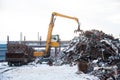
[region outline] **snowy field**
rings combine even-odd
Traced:
[[[6,62],[0,62],[0,80],[99,80],[99,79],[92,75],[84,74],[76,74],[77,68],[77,66],[70,67],[69,65],[57,66],[50,66],[46,64],[30,64],[18,67],[9,67]]]

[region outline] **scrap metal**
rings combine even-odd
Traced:
[[[74,37],[71,41],[69,45],[69,46],[62,50],[64,51],[62,51],[63,57],[62,55],[61,59],[63,63],[61,64],[68,64],[72,65],[76,63],[76,61],[79,62],[78,66],[78,70],[79,70],[85,73],[89,73],[94,71],[94,67],[109,67],[115,65],[113,66],[117,66],[117,71],[119,71],[120,69],[120,40],[118,38],[114,38],[112,35],[108,34],[106,34],[102,31],[96,30],[88,30],[90,31],[85,31],[77,37]],[[82,68],[83,65],[81,64],[85,63],[84,66],[86,63],[86,70]],[[114,71],[113,72],[115,71],[111,68],[110,70]],[[96,61],[96,63],[93,62]],[[103,71],[101,70],[100,70],[101,72]],[[103,72],[102,74],[104,74]],[[105,80],[104,78],[103,80]],[[84,63],[81,63],[82,62]],[[82,65],[79,65],[80,64]],[[96,65],[93,65],[94,64]],[[85,69],[85,66],[84,67]],[[90,67],[87,67],[88,66]]]

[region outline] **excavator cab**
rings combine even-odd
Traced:
[[[51,40],[49,47],[48,53],[50,53],[50,49],[51,47],[58,48],[60,44],[60,40],[59,35],[52,35]],[[40,52],[35,51],[34,54],[35,57],[44,56],[45,54],[45,52],[44,51]]]
[[[55,42],[59,42],[59,35],[52,35],[51,41]]]
[[[59,36],[60,35],[52,35],[50,46],[53,47],[58,47],[59,45],[59,39],[60,41]]]

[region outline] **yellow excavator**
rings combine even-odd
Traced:
[[[38,51],[34,52],[34,56],[37,57],[49,55],[50,57],[50,48],[53,47],[59,47],[60,43],[59,45],[59,35],[53,35],[52,37],[52,33],[55,21],[55,16],[57,16],[61,17],[75,20],[77,22],[78,26],[77,30],[74,31],[77,32],[81,32],[80,28],[80,24],[78,18],[65,15],[55,12],[53,12],[51,16],[51,18],[48,30],[47,38],[46,42],[46,46],[45,51],[37,52]]]

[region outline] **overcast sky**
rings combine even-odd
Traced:
[[[79,20],[81,24],[81,29],[84,30],[89,30],[94,29],[101,30],[107,34],[113,34],[113,36],[118,37],[119,37],[120,33],[120,0],[50,0],[52,1],[48,0],[0,0],[0,41],[5,41],[7,37],[5,36],[9,35],[10,36],[10,40],[20,40],[20,32],[22,32],[24,37],[25,36],[26,36],[26,40],[36,40],[38,39],[37,35],[39,31],[40,36],[42,36],[42,40],[46,40],[48,30],[50,19],[52,12],[56,12],[67,15],[77,17]],[[55,25],[53,30],[53,34],[59,34],[62,41],[63,40],[70,40],[77,34],[74,34],[74,29],[78,28],[77,27],[77,23],[73,20],[57,17],[56,20]]]

